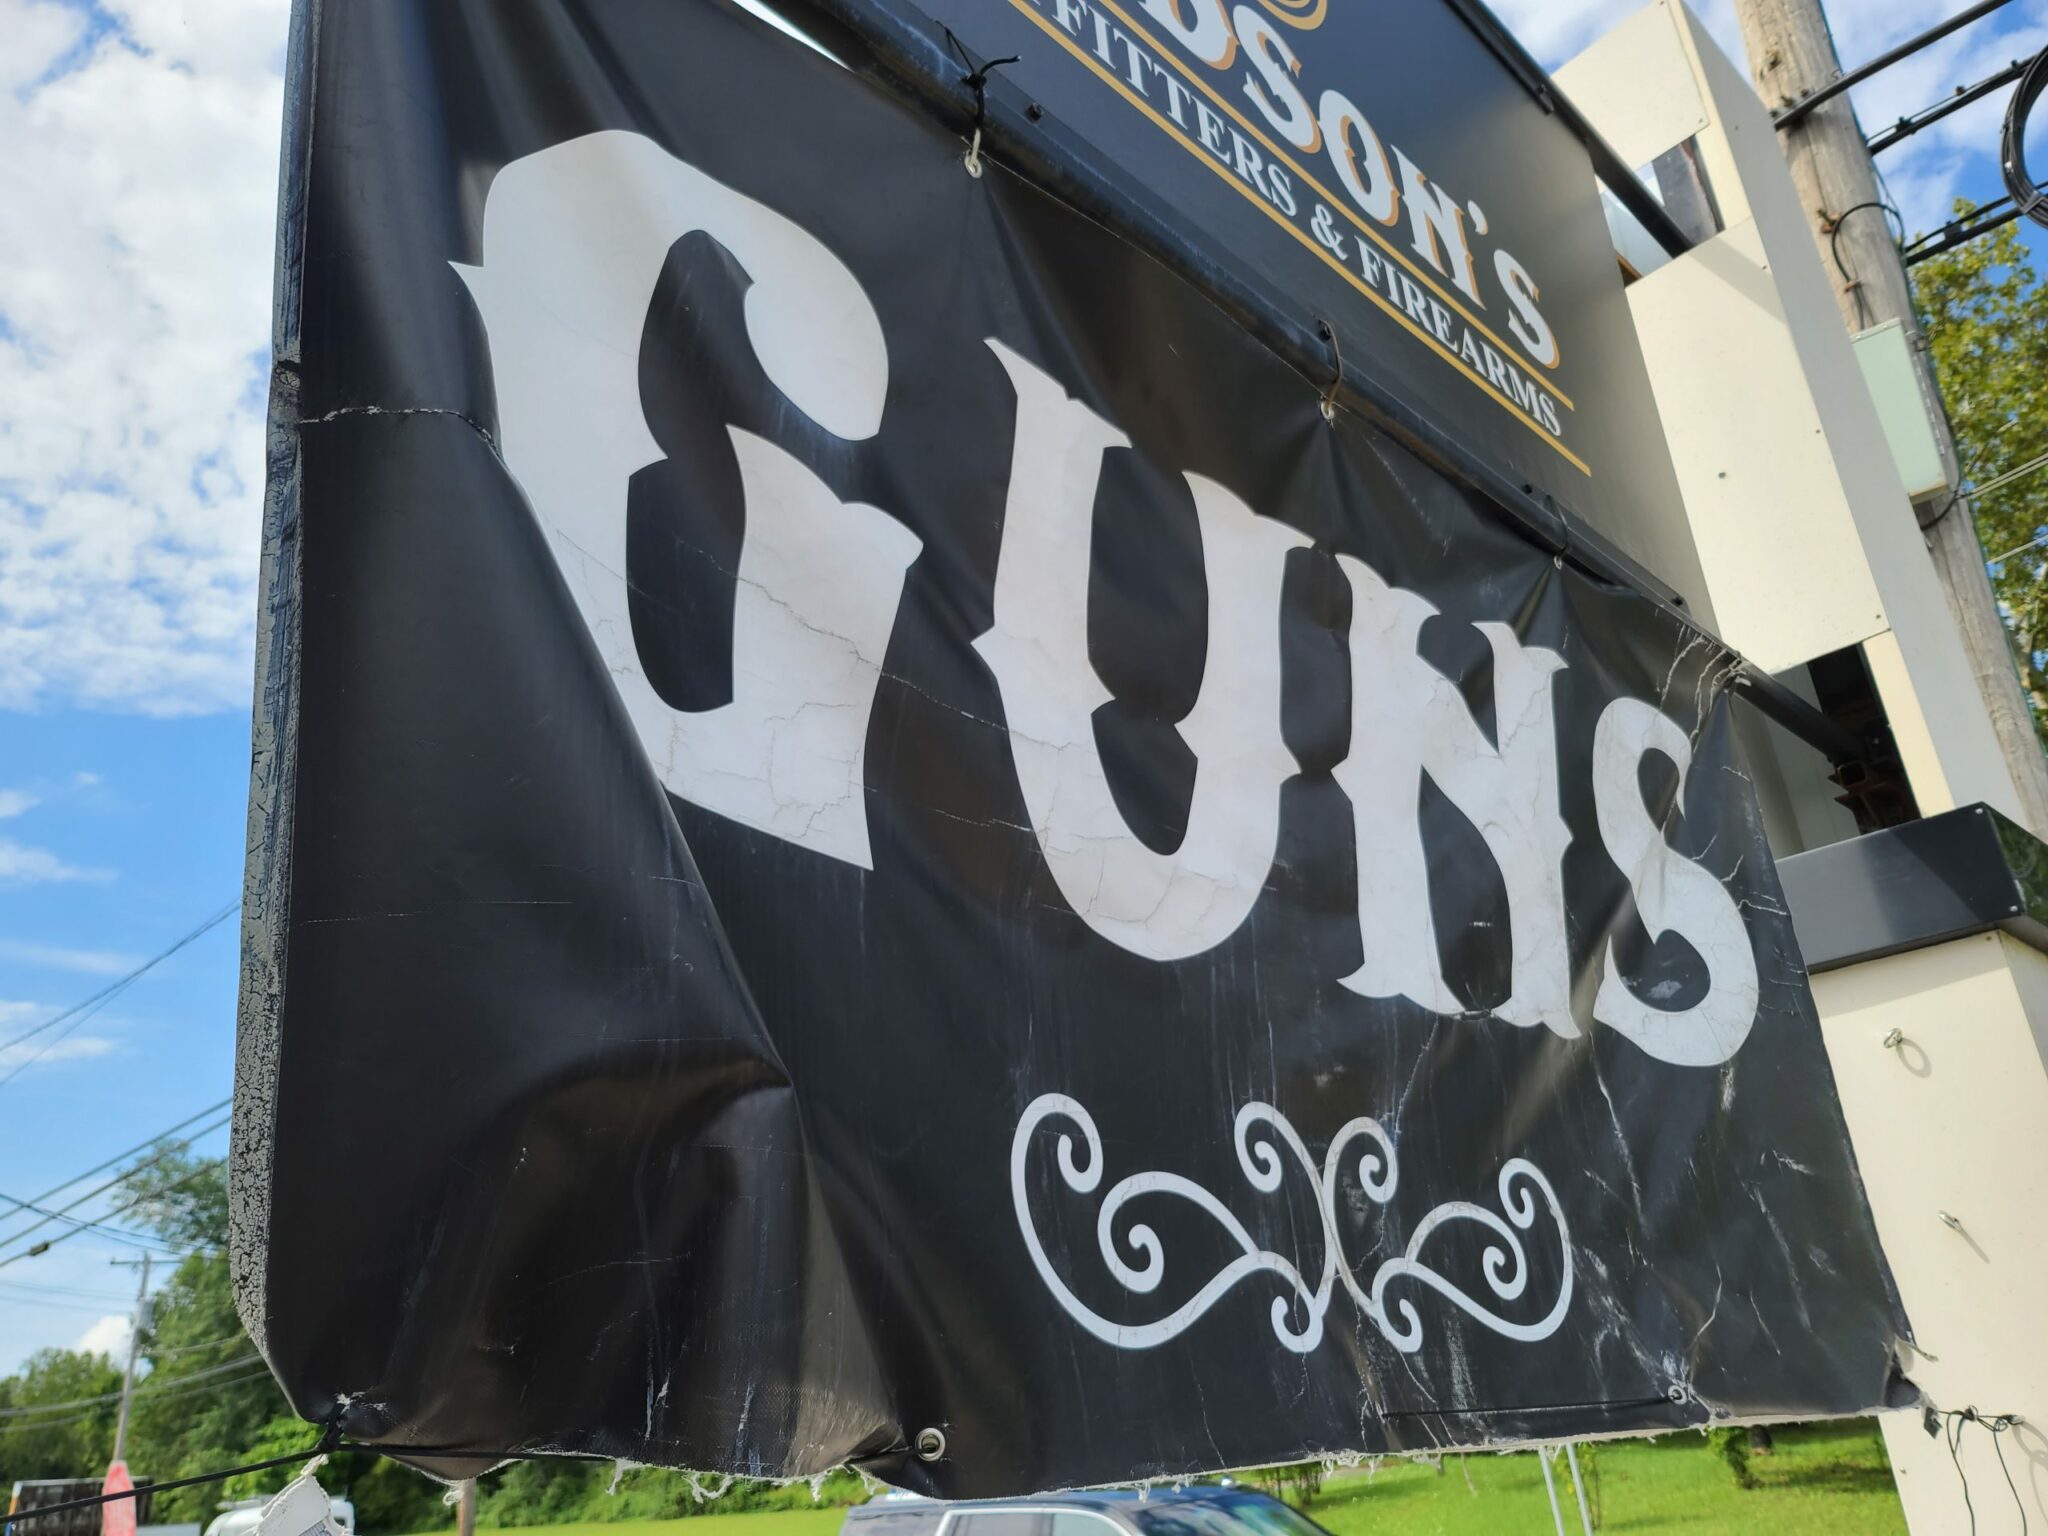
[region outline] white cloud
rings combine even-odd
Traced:
[[[9,819],[21,815],[38,803],[38,796],[26,791],[0,788],[0,820]]]
[[[111,871],[74,866],[48,850],[19,843],[10,839],[0,838],[0,885],[21,885],[85,881],[102,882],[113,878]]]
[[[0,1074],[6,1074],[31,1063],[43,1068],[65,1062],[92,1060],[104,1057],[116,1050],[115,1041],[102,1036],[82,1036],[74,1035],[48,1042],[41,1038],[28,1040],[16,1045],[0,1048]]]
[[[72,948],[15,940],[0,940],[0,958],[28,966],[94,975],[119,976],[135,969],[141,962],[140,957],[113,951]]]
[[[9,150],[0,161],[0,272],[0,590],[0,708],[65,703],[172,714],[247,703],[263,455],[263,363],[267,337],[286,0],[105,0],[97,11],[49,0],[0,0],[0,140]]]
[[[287,0],[0,0],[0,208],[0,500],[0,709],[66,704],[165,714],[247,707],[263,469],[262,415]],[[2048,0],[2023,0],[1866,85],[1855,95],[1865,126],[1880,126],[2048,41]],[[1984,193],[2001,104],[1997,98],[1955,116],[1884,157],[1889,184],[1911,228],[1940,223],[1967,167]],[[1503,20],[1552,68],[1635,9],[1641,0],[1497,0]],[[1968,0],[1828,0],[1842,58],[1851,66],[1963,6]],[[1699,14],[1738,65],[1743,55],[1729,0],[1700,0]]]
[[[91,1324],[79,1338],[75,1348],[81,1352],[104,1355],[116,1361],[125,1360],[131,1329],[130,1317],[124,1314],[107,1314]]]

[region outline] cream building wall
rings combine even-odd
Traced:
[[[1689,142],[1718,208],[1720,232],[1627,288],[1719,631],[1748,656],[1777,673],[1850,646],[1862,648],[1923,815],[1983,801],[2017,821],[2024,816],[1777,143],[1770,117],[1745,80],[1677,0],[1652,0],[1560,72],[1559,83],[1630,164],[1640,167]],[[1923,1353],[1910,1359],[1910,1373],[1937,1407],[2021,1414],[2025,1421],[1999,1440],[2033,1530],[2048,1530],[2048,957],[1996,930],[1844,967],[1813,978],[1825,1036],[1875,1218]],[[2022,1528],[1988,1430],[1966,1425],[1957,1452],[1975,1511],[1974,1522],[1946,1442],[1928,1437],[1917,1414],[1889,1414],[1883,1428],[1914,1536]],[[1757,721],[1744,727],[1780,855],[1850,834],[1819,759]]]
[[[1866,385],[1844,331],[1766,108],[1678,0],[1654,0],[1558,72],[1558,83],[1631,165],[1644,165],[1687,140],[1695,142],[1724,226],[1719,234],[1633,283],[1627,290],[1677,472],[1717,627],[1725,640],[1774,673],[1848,646],[1863,646],[1923,814],[1983,800],[2017,820],[2024,815]]]
[[[1915,1415],[1887,1414],[1882,1422],[1900,1494],[1915,1536],[1972,1530],[1962,1494],[1966,1482],[1976,1509],[1975,1529],[1986,1533],[2020,1529],[2009,1473],[2033,1530],[2048,1529],[2048,1160],[2048,957],[1998,931],[1851,966],[1813,978],[1825,1037],[1882,1241],[1921,1349],[1910,1373],[1938,1408],[2020,1414],[2025,1421],[1996,1443],[1986,1429],[1964,1424],[1955,1443],[1960,1473],[1945,1440],[1929,1436]]]

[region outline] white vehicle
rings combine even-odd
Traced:
[[[206,1527],[203,1536],[251,1536],[259,1522],[263,1511],[270,1501],[268,1497],[257,1497],[230,1502]],[[352,1501],[333,1495],[330,1499],[330,1524],[337,1536],[354,1536],[355,1516]]]

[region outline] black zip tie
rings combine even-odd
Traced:
[[[1319,403],[1321,413],[1326,423],[1334,424],[1337,394],[1344,383],[1344,368],[1340,345],[1334,328],[1328,321],[1319,319],[1317,323],[1318,332],[1322,339],[1329,343],[1333,353],[1335,374],[1327,390],[1321,395]]]
[[[986,115],[986,90],[990,75],[994,70],[1021,60],[1021,55],[988,60],[977,67],[951,30],[947,27],[945,31],[948,42],[971,72],[962,77],[961,83],[973,91],[975,98],[975,115],[970,146],[964,162],[969,174],[978,179],[982,173],[980,151]]]

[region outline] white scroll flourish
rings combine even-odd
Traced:
[[[1279,1191],[1290,1167],[1299,1166],[1316,1191],[1323,1238],[1322,1263],[1314,1283],[1292,1259],[1260,1246],[1237,1215],[1208,1189],[1180,1175],[1156,1170],[1126,1176],[1104,1194],[1096,1219],[1096,1245],[1105,1268],[1128,1293],[1147,1297],[1159,1288],[1167,1266],[1164,1247],[1155,1229],[1132,1214],[1118,1231],[1127,1206],[1159,1195],[1189,1202],[1216,1223],[1239,1252],[1175,1309],[1149,1322],[1117,1323],[1093,1310],[1074,1293],[1047,1252],[1030,1209],[1026,1171],[1034,1135],[1046,1120],[1066,1120],[1073,1128],[1057,1135],[1056,1156],[1061,1181],[1076,1194],[1093,1194],[1102,1181],[1105,1159],[1101,1135],[1085,1107],[1069,1096],[1050,1092],[1030,1103],[1014,1132],[1010,1179],[1016,1218],[1037,1273],[1063,1310],[1091,1334],[1118,1349],[1147,1349],[1178,1337],[1239,1283],[1259,1273],[1275,1276],[1287,1293],[1273,1299],[1270,1316],[1275,1337],[1288,1350],[1306,1355],[1319,1345],[1335,1288],[1340,1282],[1359,1309],[1397,1349],[1410,1354],[1421,1347],[1424,1327],[1412,1299],[1387,1292],[1407,1281],[1435,1291],[1489,1330],[1524,1343],[1544,1339],[1558,1329],[1571,1302],[1574,1254],[1563,1213],[1548,1178],[1525,1158],[1509,1159],[1497,1177],[1502,1214],[1465,1200],[1440,1204],[1421,1220],[1402,1253],[1381,1262],[1366,1284],[1344,1254],[1337,1219],[1338,1189],[1350,1155],[1360,1191],[1375,1204],[1387,1205],[1397,1188],[1398,1166],[1392,1139],[1377,1121],[1363,1116],[1347,1122],[1332,1139],[1320,1166],[1299,1134],[1274,1107],[1254,1100],[1240,1108],[1234,1126],[1235,1149],[1245,1180],[1261,1195]],[[1446,1278],[1420,1257],[1434,1234],[1454,1222],[1475,1222],[1492,1234],[1480,1257],[1487,1289],[1498,1303],[1518,1302],[1527,1288],[1531,1266],[1521,1237],[1536,1227],[1539,1195],[1556,1229],[1563,1264],[1558,1293],[1548,1312],[1535,1322],[1517,1323]]]

